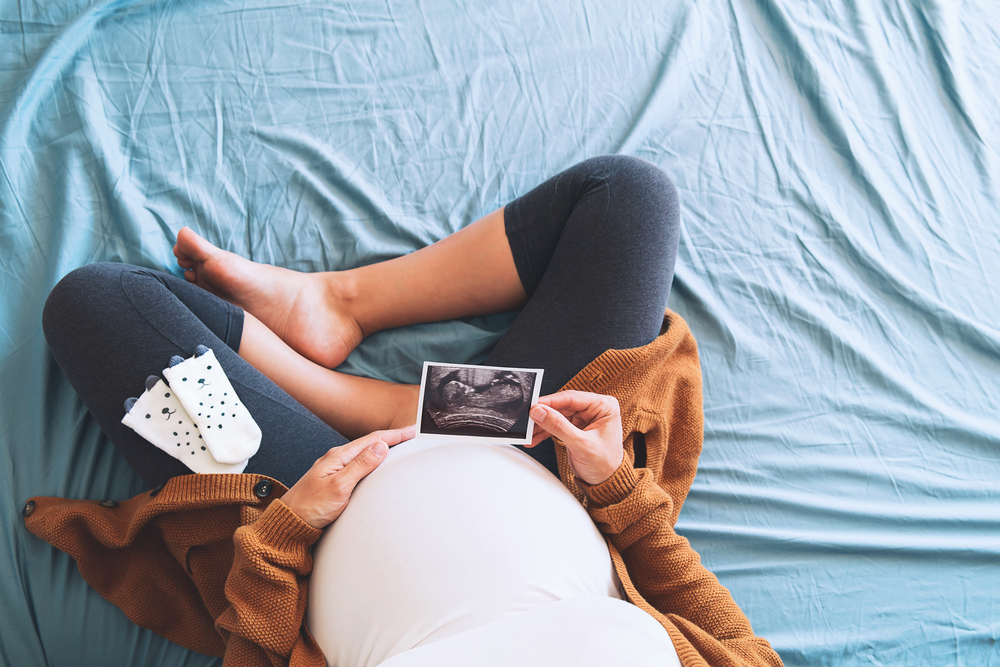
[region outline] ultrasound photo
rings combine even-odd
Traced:
[[[420,407],[417,425],[418,435],[437,437],[459,437],[467,441],[487,441],[496,443],[525,444],[530,443],[534,424],[529,415],[530,407],[537,401],[543,371],[539,369],[528,369],[448,364],[425,362],[419,400]]]

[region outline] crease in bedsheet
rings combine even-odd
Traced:
[[[91,261],[126,261],[176,272],[170,238],[186,223],[233,252],[299,270],[346,268],[405,253],[445,236],[578,160],[608,151],[636,154],[666,169],[682,201],[682,241],[670,306],[686,318],[698,338],[703,370],[707,436],[698,476],[678,525],[789,665],[990,664],[1000,638],[997,604],[1000,452],[1000,241],[996,232],[1000,48],[989,6],[920,0],[799,2],[762,0],[507,3],[330,2],[319,5],[247,1],[53,3],[0,0],[0,456],[0,477],[9,483],[0,505],[10,515],[30,493],[123,498],[141,490],[47,355],[38,322],[46,292],[68,270]],[[205,664],[133,628],[90,596],[70,561],[10,531],[0,541],[13,555],[0,562],[26,585],[0,587],[0,605],[21,611],[2,632],[0,658],[19,664]],[[480,361],[513,317],[512,313],[375,334],[364,342],[343,370],[413,382],[423,359]],[[100,631],[113,659],[73,640]]]

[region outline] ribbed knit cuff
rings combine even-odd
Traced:
[[[611,477],[597,485],[590,485],[577,478],[576,483],[586,495],[590,502],[588,503],[590,507],[607,507],[623,501],[632,493],[639,481],[635,470],[627,460],[623,460],[623,462]]]
[[[315,528],[306,523],[283,502],[279,499],[272,502],[252,526],[262,543],[276,550],[288,552],[303,549],[307,549],[317,542],[323,531]]]

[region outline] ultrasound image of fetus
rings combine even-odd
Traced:
[[[527,430],[527,418],[536,373],[489,368],[432,366],[428,370],[425,398],[425,416],[430,417],[435,429],[425,419],[421,429],[426,432],[445,434],[525,438]]]

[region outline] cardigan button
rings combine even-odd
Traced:
[[[164,488],[165,484],[166,483],[162,483],[158,485],[155,488],[150,491],[150,497],[154,497]]]
[[[254,490],[255,495],[263,499],[270,495],[273,489],[273,486],[271,482],[267,480],[262,480],[255,485]]]
[[[34,512],[36,505],[35,501],[29,499],[26,503],[23,509],[22,513],[24,517],[28,517]]]
[[[101,500],[99,504],[103,507],[108,508],[114,508],[118,506],[118,501],[112,500]]]

